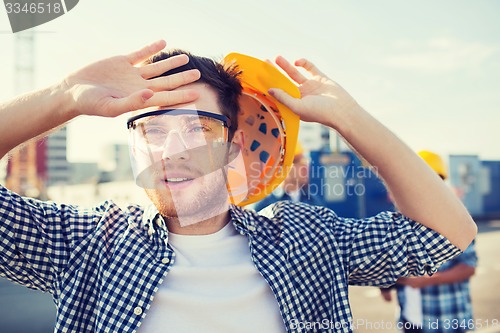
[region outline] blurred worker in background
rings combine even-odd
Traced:
[[[302,202],[313,205],[325,205],[319,193],[310,192],[309,179],[309,161],[303,147],[300,142],[297,142],[293,163],[289,172],[282,185],[275,190],[268,196],[256,203],[255,210],[259,211],[271,204],[278,201],[288,200],[294,202]]]
[[[400,278],[395,286],[400,308],[399,322],[403,323],[401,327],[405,333],[414,332],[465,332],[474,328],[472,314],[472,307],[469,286],[469,279],[474,275],[477,264],[477,256],[475,250],[475,243],[473,243],[460,255],[442,265],[438,272],[431,276],[411,277]],[[444,181],[448,177],[446,164],[440,156],[430,151],[421,151],[417,153]],[[391,288],[381,288],[383,298],[387,301],[392,301]]]

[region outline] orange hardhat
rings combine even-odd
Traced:
[[[295,148],[294,156],[296,157],[300,156],[304,154],[304,149],[301,143],[299,142],[301,141],[297,141]]]
[[[293,162],[296,147],[300,118],[284,105],[268,94],[268,88],[280,88],[293,97],[300,98],[300,93],[298,87],[274,66],[264,61],[243,54],[231,53],[224,58],[224,63],[237,66],[242,73],[240,77],[243,90],[240,100],[240,111],[238,115],[238,128],[243,131],[244,139],[244,145],[242,151],[245,172],[238,178],[235,173],[238,168],[232,168],[229,175],[230,181],[240,179],[233,184],[241,184],[236,186],[229,186],[231,201],[239,205],[246,205],[260,200],[271,193],[285,178]],[[238,190],[239,185],[247,186],[246,190]],[[246,194],[242,198],[242,192]]]
[[[437,174],[441,176],[441,178],[446,179],[448,175],[446,165],[441,156],[433,152],[425,150],[422,150],[417,153]]]

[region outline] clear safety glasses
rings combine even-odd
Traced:
[[[129,118],[127,122],[127,126],[132,137],[135,148],[143,152],[150,153],[156,153],[164,150],[168,148],[168,142],[174,139],[174,135],[181,142],[185,149],[190,149],[204,145],[216,143],[223,143],[227,142],[228,136],[228,129],[230,125],[230,120],[227,116],[199,110],[181,109],[168,109],[152,111]]]

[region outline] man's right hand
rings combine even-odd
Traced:
[[[193,90],[172,91],[177,87],[194,82],[200,78],[200,73],[197,69],[185,71],[180,73],[164,77],[154,78],[169,70],[186,64],[189,60],[186,55],[180,55],[151,64],[141,65],[146,59],[160,51],[166,46],[165,41],[158,41],[128,55],[117,56],[99,61],[83,68],[68,76],[60,86],[69,99],[68,107],[74,116],[83,115],[92,115],[108,117],[114,117],[127,112],[153,106],[166,106],[194,101],[199,95]]]

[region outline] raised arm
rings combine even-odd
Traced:
[[[178,56],[148,65],[140,65],[144,60],[163,49],[167,44],[163,41],[159,41],[127,55],[117,56],[99,61],[81,69],[71,74],[60,82],[44,89],[26,94],[4,103],[0,103],[0,158],[17,146],[50,130],[59,126],[80,115],[91,115],[107,117],[114,117],[127,112],[152,106],[162,106],[178,104],[195,100],[198,96],[196,92],[192,90],[170,91],[180,86],[196,81],[200,76],[199,70],[191,70],[165,77],[155,78],[157,76],[173,68],[183,65],[188,62],[188,57],[184,55]]]
[[[294,67],[282,57],[278,57],[275,62],[300,86],[301,98],[295,99],[279,89],[272,89],[268,92],[296,113],[305,121],[318,122],[334,129],[342,135],[357,152],[373,166],[384,180],[400,211],[410,218],[440,233],[456,246],[463,250],[470,244],[477,232],[477,227],[464,206],[437,175],[405,144],[389,130],[361,107],[344,89],[321,72],[310,62],[305,59],[296,60]],[[298,71],[297,67],[303,67],[312,77],[308,78]]]

